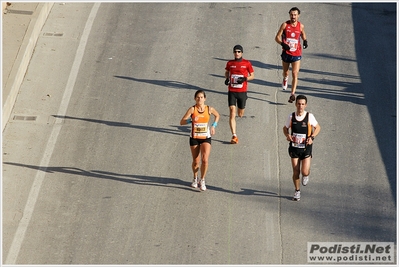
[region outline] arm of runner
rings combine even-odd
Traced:
[[[307,40],[306,34],[304,29],[304,25],[302,23],[301,25],[301,36],[303,40]]]
[[[313,141],[316,136],[317,136],[320,131],[321,128],[319,124],[315,125],[317,126],[313,126],[313,131],[312,135],[307,138],[306,143],[308,145],[314,144],[313,143]]]
[[[312,134],[313,137],[316,137],[319,133],[321,129],[321,127],[318,123],[315,127],[314,125],[314,130]]]
[[[225,78],[228,79],[229,79],[229,72],[227,69],[225,72]]]
[[[286,137],[286,140],[289,141],[293,141],[292,138],[293,137],[289,134],[289,130],[285,125],[283,128],[283,132]]]
[[[225,72],[225,84],[226,86],[229,85],[230,80],[229,76],[229,72],[227,69]]]
[[[210,132],[211,130],[211,135],[214,135],[215,133],[215,129],[217,126],[218,122],[220,118],[220,115],[216,109],[212,107],[210,107],[210,113],[214,115],[215,119],[211,127]]]
[[[320,131],[320,126],[318,122],[313,114],[314,113],[309,113],[309,121],[311,125],[313,128],[312,134],[311,136],[315,137]]]
[[[279,44],[281,45],[282,43],[282,39],[281,37],[286,26],[286,25],[285,21],[280,27],[278,32],[277,33],[275,37],[275,41]]]
[[[304,40],[304,45],[306,44],[306,46],[304,46],[304,49],[306,49],[308,47],[306,34],[304,29],[304,25],[302,23],[301,26],[301,35],[303,42]]]
[[[194,110],[194,108],[192,107],[190,107],[182,118],[180,122],[180,125],[185,125],[189,123],[188,120],[189,118],[191,121],[191,115],[193,114]]]
[[[248,82],[249,81],[250,81],[254,79],[254,72],[251,73],[250,72],[248,77],[246,77]]]
[[[285,124],[283,128],[283,132],[286,137],[286,140],[289,141],[293,141],[292,138],[292,137],[289,133],[289,129],[291,126],[292,114],[290,114],[287,119]]]

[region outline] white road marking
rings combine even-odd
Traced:
[[[62,119],[58,117],[53,127],[49,140],[48,140],[44,154],[40,163],[41,168],[37,172],[28,197],[23,214],[23,216],[19,223],[6,259],[5,264],[16,264],[17,259],[28,227],[37,201],[41,186],[45,176],[47,167],[51,158],[58,136],[63,125],[59,123]],[[61,118],[65,116],[74,87],[82,60],[89,35],[95,18],[101,3],[94,3],[83,32],[75,57],[61,103],[59,109],[58,114]]]

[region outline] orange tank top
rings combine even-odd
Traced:
[[[209,106],[205,106],[205,108],[203,112],[199,112],[196,106],[192,106],[194,107],[194,113],[191,115],[192,121],[191,137],[197,139],[204,139],[209,138],[211,137],[210,132],[209,125],[210,115],[210,111]]]

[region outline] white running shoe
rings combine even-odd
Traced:
[[[205,191],[207,189],[205,184],[205,180],[203,179],[201,179],[199,183],[200,187],[201,192],[202,191]]]
[[[300,199],[300,191],[295,191],[294,198],[293,196],[292,200],[297,201],[301,200]]]
[[[302,185],[305,186],[307,185],[309,180],[309,176],[302,176]]]
[[[196,188],[198,188],[198,178],[196,178],[198,177],[194,178],[192,183],[191,186],[191,187]]]
[[[288,76],[287,78],[283,78],[282,84],[282,88],[283,90],[287,90],[288,86]]]

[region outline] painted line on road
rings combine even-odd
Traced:
[[[23,214],[23,216],[19,223],[6,259],[5,264],[16,264],[17,259],[29,224],[37,201],[41,186],[45,176],[47,167],[50,161],[59,134],[63,124],[55,124],[53,127],[50,137],[47,143],[45,151],[40,163],[41,168],[37,172],[28,197]],[[83,32],[75,57],[61,103],[59,108],[58,115],[61,117],[65,116],[74,87],[82,60],[89,35],[95,18],[101,3],[94,3]],[[57,117],[57,121],[62,119]]]
[[[275,140],[277,140],[276,144],[275,151],[277,151],[276,162],[276,170],[277,176],[276,174],[278,181],[277,180],[278,190],[278,195],[280,196],[278,202],[278,225],[280,248],[280,264],[282,264],[283,260],[283,246],[282,242],[283,238],[281,230],[281,213],[282,215],[281,208],[281,192],[280,163],[280,158],[278,140],[279,140],[278,136],[279,130],[278,124],[279,126],[278,117],[278,105],[275,105],[275,118],[276,116],[275,123]],[[275,92],[274,98],[274,102],[278,104],[277,100],[278,88]]]
[[[272,180],[270,168],[270,149],[265,149],[263,153],[263,161],[264,177],[268,182]],[[271,105],[263,105],[263,115],[265,115],[265,125],[269,125],[270,121],[270,111],[269,106]]]
[[[266,212],[265,215],[265,233],[269,233],[265,236],[266,238],[265,243],[266,251],[270,252],[274,252],[276,251],[275,244],[275,237],[274,233],[275,233],[274,214],[271,212]]]

